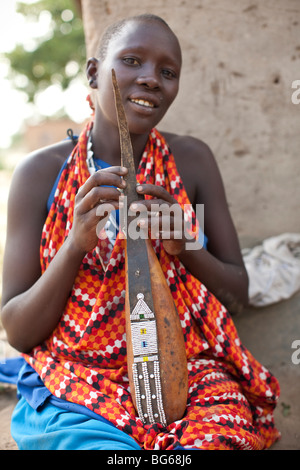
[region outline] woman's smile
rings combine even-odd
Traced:
[[[133,98],[129,101],[140,106],[148,108],[153,108],[155,107],[154,103],[149,101],[142,98],[139,99]]]

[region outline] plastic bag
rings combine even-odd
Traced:
[[[249,304],[253,306],[260,307],[268,305],[290,297],[300,289],[300,234],[294,233],[286,233],[266,239],[259,245],[251,249],[243,249],[242,253],[249,280]]]

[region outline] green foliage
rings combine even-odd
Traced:
[[[44,37],[37,38],[35,46],[32,50],[26,50],[23,44],[19,44],[12,52],[6,54],[11,66],[13,78],[22,75],[27,78],[20,83],[20,80],[15,80],[15,84],[16,88],[21,89],[27,93],[30,102],[32,102],[36,93],[55,83],[59,83],[63,89],[67,88],[70,82],[84,71],[86,56],[85,42],[82,21],[78,14],[74,1],[70,0],[40,0],[35,3],[29,5],[18,1],[18,12],[22,14],[31,21],[38,21],[41,15],[47,12],[51,19],[49,31],[45,31]],[[78,68],[74,66],[68,69],[67,64],[74,63],[78,64]]]

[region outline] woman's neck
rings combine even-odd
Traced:
[[[121,165],[120,152],[120,137],[118,128],[111,125],[106,129],[107,126],[99,123],[99,121],[95,120],[91,133],[94,157],[101,159],[113,166]],[[132,146],[136,168],[138,168],[140,161],[149,137],[147,133],[140,135],[131,135]]]

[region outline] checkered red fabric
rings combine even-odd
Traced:
[[[185,340],[189,377],[189,391],[186,412],[183,418],[163,428],[161,424],[143,425],[134,408],[129,388],[126,357],[126,341],[124,307],[125,286],[124,263],[124,240],[118,237],[111,254],[105,240],[99,240],[98,247],[84,257],[60,321],[52,335],[25,358],[39,374],[46,386],[56,397],[83,405],[99,414],[130,435],[145,449],[174,449],[179,444],[188,448],[219,449],[262,449],[271,445],[279,436],[273,421],[273,411],[279,395],[279,386],[277,381],[250,353],[241,343],[230,315],[223,305],[195,278],[187,271],[177,257],[168,255],[159,241],[154,242],[154,247],[176,304]],[[89,176],[86,164],[86,146],[90,123],[83,132],[60,178],[53,203],[44,226],[41,242],[41,265],[44,272],[66,238],[72,225],[75,194]],[[163,185],[182,206],[189,202],[171,153],[164,138],[154,129],[151,134],[140,164],[137,177],[138,181]],[[196,222],[194,212],[191,221]]]

